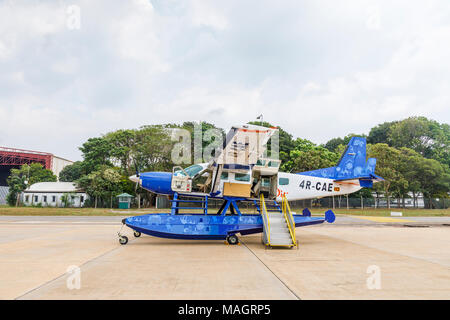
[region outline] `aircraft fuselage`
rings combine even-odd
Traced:
[[[310,176],[308,175],[279,172],[278,175],[277,201],[280,201],[282,196],[285,195],[288,201],[300,200],[325,197],[329,196],[349,194],[357,191],[361,189],[360,183],[358,179],[342,181],[338,182],[333,179]],[[139,182],[142,188],[154,193],[162,195],[172,195],[175,193],[171,188],[172,173],[168,172],[148,172],[141,173],[139,178],[131,178],[134,182]],[[208,194],[191,192],[189,193],[179,193],[185,195],[194,195],[203,196]],[[220,193],[211,197],[220,198],[224,196]]]

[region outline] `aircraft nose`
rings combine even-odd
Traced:
[[[172,194],[171,187],[171,179],[172,173],[168,172],[145,172],[140,174],[140,179],[142,187],[152,192],[160,194]]]
[[[136,176],[138,175],[133,175],[129,177],[130,180],[136,183],[139,183],[140,182],[140,178],[138,177]]]

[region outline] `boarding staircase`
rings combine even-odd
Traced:
[[[263,243],[267,246],[273,247],[278,246],[297,247],[297,242],[295,236],[295,223],[286,197],[282,198],[281,206],[275,201],[268,201],[266,202],[262,194],[259,201],[255,200],[254,203],[263,220]]]

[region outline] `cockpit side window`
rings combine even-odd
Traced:
[[[289,178],[281,178],[280,176],[279,181],[279,185],[289,185]]]

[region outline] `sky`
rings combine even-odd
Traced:
[[[377,0],[246,1],[92,0],[0,0],[0,146],[22,148],[49,152],[73,160],[81,160],[80,146],[89,138],[119,129],[137,128],[143,125],[204,120],[226,129],[233,125],[255,120],[262,113],[264,120],[280,126],[294,136],[308,139],[316,143],[324,143],[332,138],[353,133],[368,133],[371,127],[383,122],[403,119],[412,116],[424,116],[445,123],[450,123],[450,2],[446,0]]]

